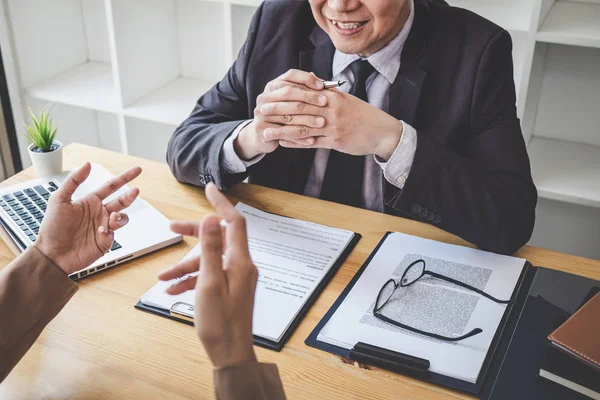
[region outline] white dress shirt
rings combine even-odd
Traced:
[[[379,212],[383,211],[382,179],[384,178],[396,187],[402,189],[412,166],[417,144],[417,133],[414,128],[402,121],[403,131],[399,144],[387,162],[380,159],[376,156],[366,157],[364,169],[362,192],[362,201],[364,208]],[[401,54],[413,24],[414,18],[414,4],[411,0],[411,10],[408,18],[400,33],[383,48],[366,58],[376,71],[367,79],[366,86],[367,96],[370,104],[382,110],[387,112],[389,107],[389,90],[396,78],[400,68]],[[248,167],[260,161],[265,155],[260,155],[250,160],[241,160],[234,150],[233,143],[241,130],[252,120],[248,120],[241,123],[225,142],[221,151],[221,157],[222,167],[226,173],[244,173]],[[313,197],[319,197],[321,192],[329,155],[329,149],[316,149],[313,163],[303,194]],[[347,94],[354,82],[354,77],[350,69],[350,64],[361,58],[358,54],[346,54],[336,50],[334,56],[332,66],[333,80],[344,80],[350,83],[337,88]]]

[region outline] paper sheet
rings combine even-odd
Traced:
[[[410,287],[397,289],[388,305],[382,310],[385,316],[421,330],[451,337],[461,336],[474,328],[482,328],[483,332],[473,337],[457,342],[446,342],[410,332],[375,318],[372,313],[373,307],[380,289],[387,280],[392,278],[398,281],[409,264],[418,259],[424,259],[428,270],[434,271],[469,284],[499,299],[510,299],[525,263],[525,260],[437,242],[399,233],[389,235],[344,301],[320,333],[318,340],[349,349],[359,341],[430,360],[430,371],[475,383],[490,345],[506,307],[459,286],[426,275]]]
[[[235,208],[246,217],[250,255],[259,272],[254,309],[253,334],[278,342],[302,307],[354,236],[353,232],[270,214],[239,202]],[[141,299],[144,304],[166,308],[178,301],[194,303],[194,291],[186,292],[185,297],[169,295],[163,292],[174,282],[166,282],[158,284]],[[199,248],[191,251],[197,253]]]

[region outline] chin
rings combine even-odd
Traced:
[[[354,41],[346,39],[331,38],[336,49],[341,52],[347,54],[358,54],[362,53],[366,50],[366,46],[361,42]]]

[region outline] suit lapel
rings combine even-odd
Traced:
[[[332,65],[335,48],[327,35],[317,25],[311,34],[310,39],[314,48],[299,53],[299,69],[304,71],[313,72],[321,79],[328,80],[332,80]],[[291,191],[299,194],[303,194],[314,159],[315,153],[315,149],[295,149],[293,157],[293,167],[292,172],[293,178],[291,181],[292,186]]]
[[[426,2],[418,0],[415,3],[415,18],[408,38],[401,55],[401,66],[395,81],[390,87],[388,109],[388,113],[397,119],[401,120],[417,129],[418,127],[416,118],[421,95],[427,75],[421,61],[427,45],[428,21],[427,14],[430,8]],[[382,179],[384,199],[397,192],[397,188],[388,183],[386,179]]]
[[[397,76],[390,88],[388,112],[397,119],[402,120],[413,127],[416,122],[416,116],[417,110],[427,73],[419,63],[426,49],[428,28],[427,21],[428,3],[421,1],[415,1],[415,15],[412,28],[404,47],[401,57],[401,66]]]

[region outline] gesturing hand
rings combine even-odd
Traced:
[[[323,88],[323,83],[314,74],[297,70],[290,70],[267,84],[263,93],[257,97],[253,121],[243,128],[234,144],[235,152],[243,159],[250,159],[260,154],[273,152],[279,145],[279,141],[275,139],[269,139],[264,136],[264,130],[271,128],[276,128],[282,125],[304,126],[318,128],[324,126],[325,121],[315,109],[322,109],[327,103],[327,98],[317,91]],[[262,107],[267,104],[276,104],[284,110],[293,110],[288,113],[275,116],[267,116],[262,113]],[[308,138],[304,140],[298,139],[299,143],[309,145],[313,144],[314,138]]]
[[[124,226],[128,221],[127,215],[119,212],[132,204],[139,194],[139,189],[131,189],[104,205],[103,200],[141,174],[141,168],[135,167],[114,178],[93,192],[78,200],[74,201],[70,198],[76,190],[91,173],[91,163],[87,163],[68,176],[60,188],[50,197],[47,210],[40,228],[39,235],[34,245],[38,249],[66,273],[70,274],[89,266],[108,251],[113,243],[114,231]]]
[[[173,286],[167,292],[171,294],[177,294],[196,288],[196,294],[194,323],[198,334],[213,364],[217,367],[257,360],[253,350],[252,319],[254,296],[258,273],[249,255],[245,219],[212,183],[206,187],[206,196],[211,204],[227,223],[223,233],[218,218],[214,215],[207,215],[202,222],[173,222],[171,226],[174,232],[190,236],[201,237],[201,256],[178,264],[159,274],[160,280],[169,280],[199,271],[197,277],[184,280]]]

